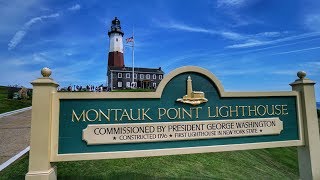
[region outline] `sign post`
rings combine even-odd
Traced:
[[[315,92],[314,88],[315,82],[314,82],[306,78],[305,79],[306,73],[301,71],[296,75],[300,78],[291,84],[293,90],[299,92],[301,96],[301,102],[302,106],[301,106],[304,131],[305,142],[305,146],[298,147],[299,168],[300,174],[300,179],[320,179],[320,155],[319,157],[320,148],[319,127],[316,109]]]
[[[51,161],[50,156],[51,152],[50,145],[51,134],[52,114],[52,94],[58,91],[57,90],[58,84],[49,77],[51,74],[51,70],[47,68],[43,68],[40,73],[44,76],[32,82],[33,87],[32,110],[31,133],[30,147],[29,164],[29,170],[26,176],[26,180],[51,180],[56,179],[56,168],[51,166]]]

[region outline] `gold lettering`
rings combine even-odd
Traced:
[[[219,108],[219,115],[222,117],[228,117],[229,115],[228,107],[227,106],[223,106]],[[223,115],[221,111],[223,110],[221,109],[227,109],[225,111],[225,115]]]
[[[276,109],[275,115],[281,115],[281,105],[275,105],[275,111]]]
[[[85,111],[86,110],[83,110],[79,118],[73,109],[72,112],[72,122],[74,122],[74,116],[79,123],[81,116],[83,120],[81,121],[85,121],[85,115],[84,117]]]
[[[176,118],[178,115],[178,113],[176,109],[174,108],[169,108],[167,111],[167,117],[170,119],[176,119]],[[171,118],[170,114],[173,114],[169,112],[174,112],[175,115],[172,117]]]
[[[99,118],[99,114],[95,109],[91,109],[87,111],[86,114],[86,119],[89,121],[94,121],[98,119]],[[89,114],[92,110],[95,114],[95,118],[94,119],[90,119],[89,116]]]
[[[101,121],[101,115],[103,115],[106,119],[106,120],[110,121],[109,116],[110,118],[110,109],[108,109],[108,116],[105,115],[104,112],[99,109],[99,121]]]
[[[216,108],[216,116],[219,117],[219,110],[218,112],[219,109],[217,105]]]
[[[232,106],[229,106],[230,117],[234,117],[232,115],[232,113],[236,113],[236,117],[238,117],[238,106],[235,106],[235,110],[232,110]]]
[[[140,117],[140,109],[137,110],[137,118],[134,118],[133,116],[132,109],[130,109],[130,118],[133,120],[141,120]]]
[[[282,115],[288,115],[288,112],[287,105],[282,105]]]
[[[267,105],[266,104],[267,108],[267,114],[271,116],[272,114],[273,116],[275,112],[274,109],[274,105],[271,106],[272,112],[271,114],[269,111],[269,106]]]
[[[195,108],[196,112],[196,119],[200,118],[199,117],[199,108],[201,111],[202,107],[197,107]]]
[[[166,113],[166,109],[164,108],[158,108],[158,119],[160,120],[162,116],[164,116]],[[161,109],[163,112],[164,113],[161,113]]]
[[[257,112],[259,116],[264,116],[265,115],[267,110],[265,106],[261,105],[260,104],[257,108]],[[262,107],[263,109],[263,113],[260,112],[260,108]]]
[[[127,117],[128,120],[131,120],[129,115],[126,109],[124,109],[121,116],[120,121],[122,121],[123,117]]]
[[[191,120],[192,118],[192,108],[190,108],[189,113],[183,108],[182,109],[183,114],[182,112],[182,118],[185,119],[185,116],[183,115],[187,114]]]
[[[111,109],[111,111],[114,111],[115,117],[115,121],[118,121],[118,111],[122,111],[122,109]]]
[[[215,118],[217,116],[215,115],[211,115],[211,111],[209,106],[208,109],[208,117],[211,118]]]
[[[248,106],[237,106],[242,109],[241,113],[242,111],[242,117],[246,116],[245,115],[245,108]]]
[[[142,110],[142,121],[143,119],[144,121],[146,116],[149,120],[153,120],[147,115],[147,112],[151,109],[149,108],[145,111],[144,107]]]
[[[251,106],[248,106],[248,110],[249,114],[248,116],[251,116],[251,112],[254,112],[254,116],[257,116],[257,109],[256,105],[252,106],[255,108],[251,109]]]

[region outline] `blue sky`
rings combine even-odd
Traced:
[[[320,83],[320,1],[316,0],[205,0],[198,1],[184,0],[125,1],[121,0],[113,1],[68,1],[12,0],[0,2],[0,85],[12,85],[16,84],[31,87],[30,82],[40,76],[40,69],[46,66],[51,68],[53,72],[52,77],[63,87],[73,84],[85,85],[90,84],[96,85],[105,84],[106,78],[107,57],[109,42],[107,34],[112,19],[116,16],[120,19],[126,38],[131,36],[133,27],[135,32],[135,65],[142,67],[161,67],[167,73],[176,68],[187,65],[199,66],[207,69],[217,76],[222,83],[226,91],[281,91],[292,90],[288,84],[295,80],[297,71],[302,70],[307,71],[307,77]],[[131,52],[130,48],[125,48],[125,64],[131,67]],[[320,95],[319,84],[316,84],[316,97],[320,102]]]

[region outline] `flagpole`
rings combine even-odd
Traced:
[[[133,29],[132,40],[133,38],[132,45],[132,87],[134,87],[134,40],[135,42],[134,35],[134,27],[133,25]]]

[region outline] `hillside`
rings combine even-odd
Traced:
[[[31,106],[32,102],[32,100],[31,99],[27,100],[17,100],[7,99],[8,93],[7,87],[3,86],[0,86],[0,113],[8,112],[11,111]]]

